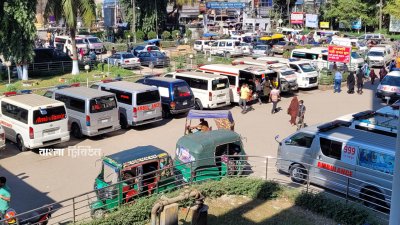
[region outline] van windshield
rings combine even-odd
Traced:
[[[267,50],[267,46],[265,45],[256,45],[254,48],[254,50]]]
[[[180,97],[187,97],[191,96],[191,92],[188,86],[186,85],[182,85],[183,84],[179,85],[175,85],[174,88],[174,96],[175,98]]]
[[[400,87],[400,77],[394,76],[385,76],[381,83],[381,85],[385,85],[392,86]]]
[[[281,72],[282,75],[285,76],[291,75],[295,74],[293,70],[289,70]]]
[[[150,91],[139,93],[137,93],[137,97],[136,102],[137,100],[137,105],[143,105],[155,103],[160,101],[160,95],[158,90],[152,90],[154,91]]]
[[[35,110],[33,113],[33,124],[41,124],[58,121],[63,119],[67,118],[66,111],[64,106],[59,106],[55,107],[50,107],[38,110]]]
[[[370,51],[368,54],[368,56],[382,56],[385,54],[382,52],[374,51]]]
[[[225,79],[221,79],[213,80],[212,83],[212,90],[221,90],[229,87],[229,83],[228,79],[224,78]]]
[[[97,38],[88,38],[88,41],[91,43],[101,43],[100,39],[96,37]]]
[[[76,39],[75,42],[76,40],[76,44],[84,44],[84,43],[83,39]]]
[[[307,64],[299,64],[299,66],[303,72],[307,73],[308,72],[314,72],[315,70],[315,69],[311,64],[305,63]]]
[[[117,104],[115,98],[112,96],[104,96],[106,97],[102,97],[93,99],[90,100],[90,113],[96,113],[100,112],[109,111],[117,107]]]
[[[354,59],[358,59],[362,57],[356,52],[351,52],[351,57]]]

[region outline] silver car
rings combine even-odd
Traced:
[[[135,57],[132,53],[126,52],[117,52],[109,57],[104,59],[104,63],[108,63],[112,65],[124,68],[140,68],[141,64],[139,58]]]
[[[268,45],[257,45],[253,47],[253,50],[252,57],[255,58],[269,56],[273,56],[272,48]]]

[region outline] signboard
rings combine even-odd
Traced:
[[[329,28],[329,24],[330,26],[329,22],[320,22],[320,28]]]
[[[207,8],[210,9],[242,9],[246,7],[246,3],[242,2],[207,2],[206,5]]]
[[[362,28],[362,24],[361,20],[356,21],[352,22],[352,29],[360,30]]]
[[[339,46],[329,45],[328,48],[328,61],[331,62],[349,63],[350,61],[351,47],[343,46]]]
[[[390,32],[400,32],[400,19],[398,18],[396,18],[392,16],[390,16],[390,20],[389,29]]]
[[[291,15],[291,24],[303,24],[304,20],[304,16],[302,12],[293,12]]]
[[[305,26],[308,27],[314,28],[318,28],[318,15],[314,14],[306,14],[306,21]]]
[[[356,165],[357,158],[358,152],[358,147],[349,145],[350,144],[346,144],[343,148],[342,150],[341,161],[345,163],[347,163],[351,165]]]

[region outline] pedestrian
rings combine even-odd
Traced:
[[[374,69],[372,69],[370,73],[371,83],[373,86],[374,84],[375,80],[377,77],[377,76]]]
[[[362,70],[361,68],[363,75],[364,73],[364,76],[368,77],[369,75],[369,71],[370,71],[368,63],[365,63],[362,68]]]
[[[352,70],[347,78],[347,85],[348,89],[347,93],[350,94],[354,94],[355,80],[354,73]]]
[[[363,93],[363,89],[364,75],[362,71],[363,70],[359,70],[356,76],[357,86],[357,92],[358,94],[362,94]]]
[[[267,78],[265,78],[265,79],[262,84],[263,84],[264,88],[263,89],[265,99],[266,97],[266,102],[269,102],[269,97],[271,92],[271,88],[272,89],[270,80]]]
[[[288,109],[287,108],[287,113],[289,114],[291,118],[290,121],[289,121],[292,126],[296,125],[296,120],[298,113],[299,106],[299,102],[296,95],[292,99]]]
[[[274,86],[270,93],[270,97],[269,98],[273,105],[272,107],[271,114],[275,114],[277,111],[277,104],[280,98],[280,93],[278,89]]]
[[[343,73],[347,73],[349,71],[348,67],[346,63],[345,62],[343,66],[342,70],[343,68]]]
[[[396,67],[396,63],[394,59],[393,59],[390,64],[389,67],[389,72],[393,71]],[[385,66],[384,64],[383,67]]]
[[[79,49],[80,60],[82,61],[84,56],[84,53],[82,48]]]
[[[306,44],[306,40],[307,38],[305,34],[303,34],[301,38],[301,42],[303,46],[304,45]]]
[[[301,100],[299,102],[298,112],[297,117],[298,117],[297,124],[301,126],[299,127],[304,127],[304,115],[305,117],[306,108],[304,104],[304,102],[305,101]]]
[[[379,72],[380,83],[387,74],[387,72],[385,68],[385,67],[382,67]]]
[[[261,83],[259,79],[256,79],[255,81],[256,91],[257,97],[260,105],[262,104],[262,100],[261,97],[262,97],[264,93],[263,89],[263,85]]]
[[[250,93],[250,89],[249,89],[247,84],[243,84],[240,91],[240,96],[239,105],[242,109],[242,113],[245,113],[247,110],[247,104],[246,106],[247,101],[249,98]]]
[[[342,73],[340,71],[336,71],[334,79],[334,93],[338,92],[339,94],[341,91],[341,87],[342,77]]]
[[[112,46],[111,55],[114,55],[116,52],[115,48],[113,47]]]
[[[6,178],[4,177],[0,177],[0,214],[3,214],[3,216],[8,209],[9,209],[9,205],[11,197],[10,189],[9,188],[6,184]]]

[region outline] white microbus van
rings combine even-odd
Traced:
[[[17,144],[18,150],[23,151],[48,146],[68,141],[70,138],[68,128],[68,118],[64,102],[59,101],[35,94],[18,94],[15,92],[9,92],[0,98],[1,111],[0,118],[0,122],[4,129],[6,138],[7,139]]]
[[[234,65],[218,64],[211,64],[209,65],[205,65],[198,68],[198,71],[203,73],[214,74],[224,76],[228,78],[230,86],[230,101],[233,102],[238,103],[240,98],[239,94],[242,84],[245,83],[254,88],[255,87],[254,82],[256,78],[262,79],[262,74],[269,73],[273,73],[273,71],[267,70],[265,68],[253,66],[245,65],[238,65],[232,66]]]
[[[380,98],[383,100],[387,101],[400,99],[400,71],[392,71],[387,74],[380,83],[377,88],[376,97]]]
[[[91,88],[113,93],[116,95],[119,111],[119,116],[121,128],[126,129],[130,126],[137,126],[160,121],[162,118],[162,110],[160,93],[157,87],[150,86],[126,81],[119,81],[105,80],[102,82],[91,85]]]
[[[5,139],[5,133],[3,128],[0,124],[0,150],[1,150],[5,149],[5,144],[6,146]]]
[[[328,49],[324,47],[315,47],[317,48],[305,49],[307,48],[301,49],[294,49],[291,53],[291,58],[303,59],[310,60],[314,67],[319,69],[320,70],[324,68],[329,68],[328,57]],[[355,71],[359,66],[363,66],[364,64],[364,59],[356,52],[352,51],[351,56],[350,65],[348,65],[349,70]],[[342,63],[336,63],[339,67],[343,65]]]
[[[167,77],[184,80],[190,87],[195,97],[195,105],[196,109],[201,110],[204,108],[217,108],[225,106],[230,105],[230,87],[228,78],[224,76],[214,74],[210,74],[199,72],[185,71],[180,72],[170,73],[163,76]]]
[[[68,36],[56,36],[54,40],[54,47],[61,50],[69,55],[72,55],[72,45],[71,38]],[[89,53],[88,45],[87,44],[83,38],[76,37],[75,41],[76,41],[77,52],[79,55],[79,49],[82,49],[85,55]]]
[[[64,88],[48,90],[45,94],[45,96],[58,100],[65,103],[69,117],[68,122],[71,133],[75,138],[82,138],[83,135],[88,136],[94,136],[118,130],[120,129],[118,110],[115,95],[108,92],[100,91],[85,87],[67,87]]]
[[[105,50],[104,44],[103,43],[98,37],[89,35],[79,35],[79,38],[82,38],[87,45],[89,51],[93,51],[92,50],[99,54],[103,53]]]
[[[241,56],[243,55],[243,51],[241,46],[240,45],[240,41],[232,39],[224,39],[220,40],[217,40],[213,43],[212,44],[210,50],[211,55],[222,55],[228,58],[233,57]]]
[[[308,127],[300,130],[279,142],[277,168],[279,170],[290,174],[292,181],[301,183],[310,182],[339,192],[363,200],[365,204],[374,207],[386,207],[390,204],[391,190],[394,168],[395,144],[397,139],[388,136],[340,126],[340,122],[336,121],[319,126]]]

